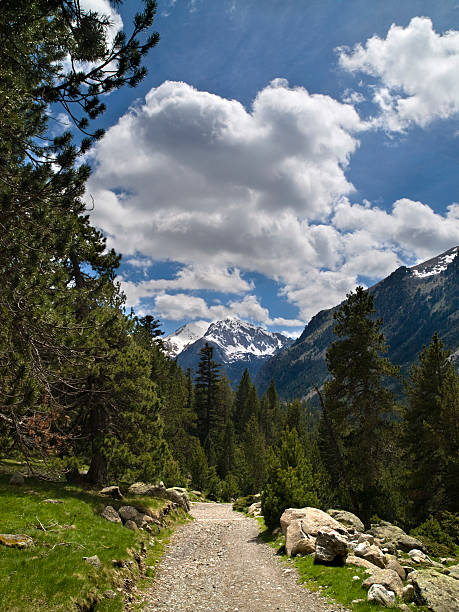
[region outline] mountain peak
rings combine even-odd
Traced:
[[[459,246],[456,246],[437,256],[410,268],[410,270],[416,277],[423,278],[438,274],[445,270],[447,267],[454,259],[459,252]]]

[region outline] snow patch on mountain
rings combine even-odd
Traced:
[[[228,362],[240,360],[249,354],[258,357],[268,357],[273,355],[284,346],[291,341],[291,339],[278,333],[274,333],[250,323],[245,322],[235,318],[227,318],[227,319],[213,323],[209,327],[203,338],[207,341],[212,342],[219,346],[223,351]]]
[[[193,321],[181,327],[171,334],[163,339],[164,349],[169,356],[174,358],[189,346],[199,339],[203,337],[209,327],[209,321]]]
[[[414,275],[420,278],[424,278],[438,274],[445,270],[450,263],[454,260],[459,251],[459,246],[457,246],[432,259],[412,267],[411,270]]]

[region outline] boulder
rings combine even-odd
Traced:
[[[155,496],[154,493],[157,489],[165,491],[165,486],[161,483],[157,485],[154,485],[141,482],[136,482],[131,485],[128,489],[128,493],[131,495],[144,495],[144,496],[148,495]]]
[[[96,555],[94,555],[90,557],[83,557],[83,558],[86,562],[94,567],[98,568],[101,567],[102,564],[98,556]]]
[[[116,523],[121,523],[121,519],[120,516],[116,510],[111,506],[106,506],[103,511],[102,513],[102,517],[111,522]]]
[[[410,574],[409,579],[414,588],[415,600],[419,605],[424,605],[429,608],[432,612],[459,612],[459,581],[448,575],[442,574],[431,568],[423,570],[418,570]]]
[[[455,564],[457,565],[450,566],[447,568],[450,576],[459,580],[459,564]]]
[[[198,490],[194,490],[190,492],[192,493],[192,494],[197,497],[202,497],[202,492]]]
[[[348,540],[346,536],[332,529],[325,528],[318,531],[316,539],[315,556],[315,561],[318,563],[344,563],[348,553]]]
[[[336,520],[341,523],[346,527],[351,528],[358,532],[364,532],[364,525],[362,521],[353,513],[341,510],[334,509],[330,509],[326,512]]]
[[[343,525],[328,514],[319,509],[310,507],[305,507],[303,508],[290,508],[285,510],[280,519],[280,524],[284,535],[286,535],[288,526],[293,520],[302,519],[302,529],[307,534],[315,537],[320,529],[327,528],[334,530],[340,533],[346,534],[347,532]]]
[[[134,531],[138,531],[139,528],[137,524],[132,520],[127,520],[124,526],[129,529]]]
[[[397,572],[397,573],[403,581],[404,580],[406,579],[406,571],[396,559],[392,558],[393,559],[388,559],[387,562],[386,569],[391,569]]]
[[[346,559],[346,565],[353,565],[365,568],[372,574],[380,569],[369,561],[365,559],[358,557],[354,555],[348,555]]]
[[[403,601],[408,602],[412,602],[414,599],[415,595],[414,586],[411,584],[407,584],[403,589],[402,597]]]
[[[387,589],[382,585],[374,583],[370,588],[368,592],[368,601],[373,601],[378,603],[386,607],[390,608],[395,606],[395,595],[393,591]]]
[[[362,544],[360,543],[366,542],[371,545],[375,544],[375,540],[373,536],[369,534],[367,534],[363,533],[359,535],[357,542],[357,544]]]
[[[371,563],[382,569],[386,567],[387,562],[386,558],[384,554],[380,548],[373,544],[371,545],[367,542],[362,542],[356,546],[355,546],[353,551],[355,556],[363,558],[367,560]]]
[[[291,522],[287,528],[285,549],[288,555],[294,556],[299,554],[306,555],[315,552],[315,548],[316,538],[304,532],[302,528],[302,519],[298,519]]]
[[[176,491],[174,488],[167,488],[166,491],[166,499],[168,499],[175,503],[180,507],[186,512],[189,512],[190,506],[189,499],[186,490],[183,492]]]
[[[33,546],[33,541],[31,537],[24,534],[0,534],[0,544],[8,547],[22,549],[28,548]]]
[[[24,477],[21,473],[17,472],[15,472],[11,477],[9,480],[9,484],[12,485],[16,485],[20,486],[24,484]]]
[[[140,482],[136,482],[129,487],[128,492],[131,495],[139,495],[157,497],[163,499],[167,499],[175,503],[187,512],[190,510],[189,499],[185,489],[182,492],[182,488],[168,488],[167,490],[162,482],[154,485]]]
[[[249,507],[247,512],[249,516],[261,516],[261,502],[255,502]]]
[[[374,584],[379,584],[383,586],[387,589],[394,592],[397,596],[401,597],[403,590],[403,584],[399,576],[396,571],[387,569],[379,569],[367,578],[365,580],[362,584],[363,588],[370,588]]]
[[[120,500],[124,498],[118,486],[107,486],[109,487],[104,487],[99,493],[100,495],[109,497]]]
[[[413,549],[408,552],[408,554],[412,561],[419,564],[422,563],[427,563],[429,562],[429,558],[422,551],[418,549]]]
[[[137,518],[138,512],[138,511],[135,507],[131,506],[124,506],[120,508],[119,507],[118,513],[121,518],[124,522],[129,520],[133,521]]]
[[[407,552],[414,548],[423,549],[423,544],[415,538],[406,534],[402,529],[383,520],[381,523],[373,524],[368,532],[372,535],[391,544],[402,551]]]

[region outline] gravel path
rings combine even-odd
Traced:
[[[340,612],[344,610],[341,606],[328,604],[320,595],[310,592],[296,583],[297,575],[295,570],[279,562],[273,549],[261,541],[257,521],[233,511],[230,504],[195,503],[190,511],[195,520],[177,529],[158,568],[154,586],[143,593],[144,609],[150,612],[158,611],[179,612],[270,612],[274,611],[291,612]]]

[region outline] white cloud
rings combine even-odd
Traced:
[[[135,307],[141,300],[166,291],[208,290],[230,294],[244,293],[251,290],[254,286],[242,278],[238,269],[229,269],[207,264],[197,266],[187,266],[180,270],[174,279],[154,279],[144,280],[137,283],[119,278],[122,290],[127,294],[127,305]],[[142,259],[133,258],[127,261],[133,265],[142,265]]]
[[[354,108],[322,95],[312,95],[302,88],[289,88],[286,81],[278,79],[258,94],[249,112],[238,102],[197,90],[184,83],[167,82],[149,92],[144,101],[121,118],[92,150],[94,172],[87,186],[95,201],[92,221],[104,229],[112,246],[129,257],[178,262],[184,266],[174,279],[122,281],[130,303],[142,306],[142,301],[153,298],[158,315],[168,319],[214,319],[232,315],[279,327],[301,325],[300,321],[273,317],[252,294],[224,304],[209,305],[202,296],[189,295],[185,292],[211,290],[231,295],[253,293],[254,288],[244,278],[242,273],[257,272],[279,282],[284,296],[299,308],[299,318],[306,320],[319,310],[337,304],[357,284],[359,275],[375,280],[392,272],[396,267],[415,257],[430,257],[458,243],[458,205],[452,205],[446,215],[435,214],[428,205],[406,199],[396,201],[391,212],[386,212],[367,202],[352,205],[346,196],[354,190],[344,174],[363,126]]]
[[[436,213],[427,205],[404,197],[393,204],[392,212],[387,212],[376,207],[369,208],[343,200],[336,210],[333,220],[334,225],[341,231],[350,232],[351,236],[360,236],[362,240],[366,240],[372,250],[390,249],[399,251],[406,256],[413,255],[422,260],[430,257],[456,245],[459,241],[459,205],[455,204],[449,206],[445,216]],[[375,263],[369,260],[370,267]]]
[[[435,32],[430,19],[426,17],[414,17],[406,28],[392,24],[385,39],[373,35],[364,45],[358,44],[351,50],[344,48],[339,48],[339,59],[341,67],[352,72],[361,72],[374,77],[380,81],[374,92],[374,102],[379,106],[381,114],[373,123],[389,131],[398,132],[405,130],[411,123],[423,126],[438,118],[447,118],[459,112],[459,31],[448,31],[442,35]]]
[[[229,317],[235,317],[267,325],[281,325],[295,327],[304,326],[303,321],[280,318],[271,319],[268,309],[264,308],[258,301],[257,297],[253,295],[247,295],[242,300],[230,302],[228,306],[218,304],[209,307],[203,298],[182,293],[173,295],[164,293],[157,296],[155,300],[155,310],[162,318],[172,320],[179,320],[183,319],[190,320],[203,319],[213,321]]]

